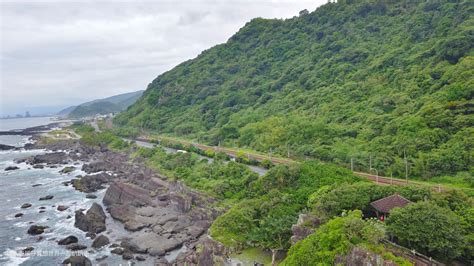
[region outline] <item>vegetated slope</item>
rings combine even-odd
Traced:
[[[118,125],[141,128],[198,139],[202,142],[231,144],[286,155],[288,151],[294,156],[315,158],[347,165],[353,157],[356,169],[368,169],[369,155],[379,174],[404,175],[404,152],[408,155],[410,175],[428,177],[472,170],[474,131],[473,125],[474,65],[473,49],[474,35],[473,1],[346,1],[325,4],[312,13],[301,12],[299,17],[283,20],[257,18],[249,22],[225,43],[205,51],[196,58],[185,62],[156,78],[148,87],[142,98],[114,120]]]
[[[137,91],[133,92],[121,94],[102,99],[95,100],[81,104],[66,114],[71,117],[78,117],[93,116],[97,114],[103,114],[114,113],[122,111],[132,104],[141,97],[143,91]],[[64,109],[62,112],[64,113]]]
[[[70,113],[78,106],[70,106],[68,107],[63,109],[57,113],[55,114],[62,117],[65,117],[69,115],[69,113]]]

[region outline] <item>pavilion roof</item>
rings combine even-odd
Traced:
[[[384,213],[390,213],[390,211],[394,208],[399,207],[403,207],[412,202],[397,193],[390,196],[374,201],[369,204],[373,207],[378,211]]]

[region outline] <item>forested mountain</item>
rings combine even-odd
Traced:
[[[474,125],[474,59],[472,47],[474,42],[474,9],[472,1],[371,1],[345,0],[323,5],[313,12],[301,11],[298,17],[284,20],[256,18],[249,22],[225,43],[206,50],[196,58],[183,63],[153,80],[141,98],[125,112],[116,117],[115,123],[125,127],[144,128],[161,133],[177,135],[213,144],[220,142],[285,155],[289,151],[292,156],[314,158],[346,165],[354,158],[356,169],[367,169],[369,158],[379,173],[403,176],[405,168],[403,158],[405,153],[408,158],[410,175],[428,178],[433,176],[471,171],[473,163]]]
[[[97,114],[103,114],[114,113],[122,111],[135,102],[142,95],[143,91],[137,91],[135,92],[125,93],[101,99],[99,99],[84,103],[77,106],[69,107],[59,112],[58,115],[63,115],[71,117],[76,118],[80,117],[93,116]]]

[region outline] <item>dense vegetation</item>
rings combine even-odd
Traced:
[[[288,256],[281,265],[334,265],[336,256],[345,254],[349,251],[351,247],[358,246],[377,253],[382,253],[384,259],[391,260],[399,265],[411,265],[408,261],[396,257],[392,254],[383,250],[379,244],[380,240],[386,237],[384,224],[376,220],[362,220],[362,212],[358,211],[351,211],[341,217],[337,217],[332,219],[325,224],[318,228],[317,232],[297,243],[290,249]]]
[[[361,210],[365,218],[373,217],[375,213],[369,204],[373,201],[393,194],[398,193],[415,203],[400,209],[394,209],[387,220],[386,225],[387,236],[391,235],[395,241],[404,246],[443,261],[456,259],[468,262],[474,257],[474,215],[474,199],[461,191],[455,190],[440,193],[436,193],[427,188],[411,186],[381,186],[369,183],[356,183],[343,185],[324,186],[310,196],[308,202],[309,212],[325,221],[333,219],[348,210]],[[304,251],[311,252],[300,243],[303,247],[294,250],[295,254],[290,250],[289,258]]]
[[[233,250],[239,250],[254,247],[275,251],[290,250],[282,265],[330,265],[356,247],[360,249],[379,254],[385,259],[393,261],[401,265],[411,265],[408,261],[393,255],[381,241],[390,238],[404,246],[446,262],[454,260],[467,262],[474,258],[474,202],[472,198],[457,190],[435,193],[430,188],[415,186],[381,186],[362,180],[346,169],[330,164],[324,164],[316,161],[274,166],[264,176],[258,176],[245,165],[227,160],[226,156],[215,154],[208,154],[213,157],[212,161],[200,155],[201,151],[185,153],[168,153],[159,146],[152,148],[143,148],[124,141],[110,131],[96,132],[91,126],[77,125],[73,129],[82,136],[81,141],[87,145],[98,146],[106,145],[111,149],[129,152],[131,156],[145,159],[148,165],[158,170],[169,178],[180,180],[188,185],[217,199],[214,207],[223,213],[214,222],[210,229],[211,236]],[[398,192],[415,203],[401,209],[394,209],[385,224],[373,219],[375,211],[370,208],[370,202]],[[291,247],[292,227],[302,212],[317,218],[321,226],[312,228],[315,232]]]
[[[404,153],[408,157],[409,175],[425,178],[460,173],[472,182],[474,133],[473,124],[473,91],[474,59],[472,49],[474,41],[474,8],[471,1],[399,1],[343,0],[323,5],[313,12],[301,12],[300,16],[284,20],[256,18],[248,23],[225,43],[205,51],[195,59],[187,61],[159,76],[149,85],[142,98],[115,119],[116,124],[137,129],[146,129],[164,134],[172,134],[212,144],[237,145],[265,152],[271,151],[284,155],[315,158],[347,166],[353,157],[356,169],[368,170],[369,155],[372,157],[372,166],[385,175],[404,176]]]
[[[96,132],[92,126],[88,125],[81,124],[77,124],[72,126],[72,128],[75,132],[81,136],[80,141],[84,144],[91,146],[99,147],[103,145],[113,150],[125,150],[130,147],[130,143],[126,142],[121,138],[109,131],[101,132]]]

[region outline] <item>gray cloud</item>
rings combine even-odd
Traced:
[[[221,0],[185,1],[98,1],[80,0],[55,2],[47,1],[34,2],[19,0],[15,1],[1,1],[0,6],[1,23],[0,28],[1,71],[0,76],[0,95],[1,115],[21,112],[36,106],[66,106],[93,99],[130,91],[144,89],[148,83],[158,75],[185,60],[195,57],[203,50],[225,41],[248,21],[254,17],[277,18],[288,18],[296,15],[303,9],[313,10],[327,0],[311,1],[307,0],[289,1],[225,1]]]

